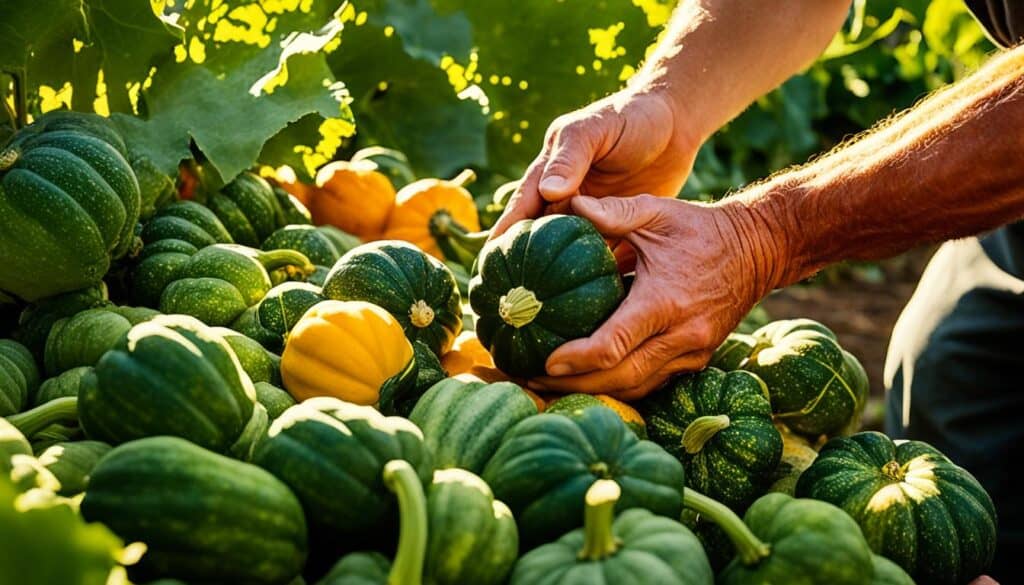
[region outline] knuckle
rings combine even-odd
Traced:
[[[704,350],[714,344],[715,338],[715,333],[713,325],[710,321],[704,319],[700,319],[693,322],[691,326],[691,332],[693,341],[697,347]]]

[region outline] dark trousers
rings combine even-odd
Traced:
[[[982,240],[975,238],[946,243],[930,262],[914,295],[894,329],[886,365],[888,400],[886,431],[891,437],[927,441],[974,475],[992,496],[998,515],[999,543],[991,575],[1003,584],[1024,583],[1021,561],[1014,556],[1024,549],[1024,486],[1013,485],[1024,450],[1024,281],[1010,260],[1018,256],[1005,254],[1015,241],[1011,230],[1020,226],[1001,230]]]

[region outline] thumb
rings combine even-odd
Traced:
[[[600,131],[592,122],[574,122],[560,129],[556,136],[540,181],[539,190],[544,199],[551,202],[563,200],[577,193],[594,159],[596,139],[595,133]]]
[[[641,196],[625,198],[614,197],[596,198],[580,195],[571,200],[574,213],[591,221],[603,236],[613,238],[623,238],[659,219],[661,213],[657,198],[650,196]]]

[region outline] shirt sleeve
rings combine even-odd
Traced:
[[[966,4],[985,29],[992,40],[1002,47],[1008,47],[1016,44],[1024,39],[1024,0],[966,0]]]

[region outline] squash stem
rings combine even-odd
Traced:
[[[20,154],[17,148],[10,148],[0,152],[0,171],[4,171],[8,169],[16,163],[20,156]]]
[[[257,259],[269,273],[279,269],[283,268],[289,271],[295,271],[299,273],[303,276],[307,276],[311,274],[315,271],[315,267],[309,259],[302,253],[294,250],[286,249],[277,249],[279,250],[262,251],[257,254]]]
[[[760,540],[742,520],[739,516],[726,506],[706,496],[687,487],[684,491],[683,503],[685,507],[691,509],[715,523],[725,532],[737,551],[739,559],[745,565],[754,565],[771,554],[770,545]]]
[[[429,326],[433,321],[435,317],[435,312],[424,300],[420,299],[413,303],[409,311],[410,320],[413,325],[418,328],[423,328]]]
[[[508,324],[514,327],[519,328],[532,322],[542,308],[543,303],[537,299],[533,292],[521,286],[512,289],[500,298],[498,308],[499,316]]]
[[[446,259],[457,262],[467,267],[471,266],[491,235],[489,231],[470,232],[457,222],[446,209],[440,209],[432,215],[429,221],[429,231],[441,250]]]
[[[613,532],[614,514],[614,508],[621,495],[621,487],[613,480],[602,479],[594,482],[588,490],[585,497],[584,528],[584,540],[583,547],[579,554],[579,558],[583,560],[596,561],[615,555],[619,547]]]
[[[717,433],[730,425],[730,418],[724,414],[719,415],[709,415],[699,417],[689,424],[683,433],[682,442],[683,446],[687,453],[692,455],[701,451],[706,443]]]
[[[473,170],[466,168],[454,178],[449,181],[452,184],[458,187],[463,187],[475,181],[477,177]]]
[[[29,410],[6,417],[7,421],[20,431],[29,441],[37,434],[52,424],[63,421],[78,422],[78,397],[70,396],[52,400]]]
[[[421,482],[416,472],[408,462],[403,460],[391,460],[384,466],[383,479],[385,485],[397,496],[401,522],[397,551],[388,579],[388,585],[421,585],[427,542],[427,520],[426,500]]]

